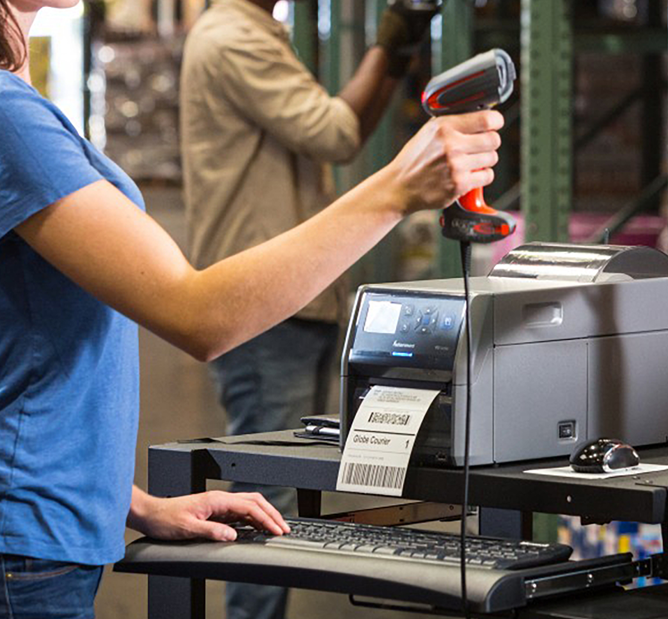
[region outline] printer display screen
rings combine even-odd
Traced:
[[[353,362],[412,367],[429,367],[451,370],[463,319],[464,301],[463,297],[402,293],[367,292],[362,300],[349,359]]]
[[[402,304],[388,301],[369,300],[366,317],[364,324],[364,331],[369,333],[390,334],[394,334],[397,328],[402,308]]]

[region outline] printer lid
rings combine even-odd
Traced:
[[[592,283],[613,280],[634,279],[642,279],[668,276],[668,255],[655,249],[639,246],[588,245],[531,242],[518,247],[507,254],[490,272],[489,277],[508,277],[549,280],[588,282]]]

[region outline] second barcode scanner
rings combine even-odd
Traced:
[[[506,101],[512,93],[516,73],[514,63],[508,54],[499,48],[475,56],[436,76],[430,80],[422,96],[422,104],[427,113],[433,116],[471,112],[491,108]],[[477,243],[488,243],[500,240],[512,234],[517,226],[514,219],[506,213],[495,210],[485,203],[482,187],[471,190],[462,196],[452,205],[444,210],[441,218],[442,232],[446,238]]]

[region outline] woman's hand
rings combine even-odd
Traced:
[[[176,540],[203,538],[218,541],[234,541],[237,535],[235,529],[225,523],[242,522],[275,535],[289,533],[290,529],[278,511],[259,493],[232,493],[220,491],[212,491],[170,498],[160,498],[149,495],[137,487],[133,487],[132,501],[127,523],[129,527],[155,539]]]
[[[504,125],[503,115],[496,111],[481,111],[468,114],[445,116],[430,120],[405,146],[388,166],[398,191],[403,194],[402,205],[406,214],[422,209],[444,208],[462,195],[473,189],[491,184],[494,178],[492,167],[498,162],[497,150],[502,142],[497,131]]]

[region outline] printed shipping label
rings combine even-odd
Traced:
[[[401,496],[406,473],[416,437],[428,409],[438,394],[439,390],[408,389],[375,386],[370,390],[358,410],[347,438],[342,457],[337,483],[337,490],[352,492]]]

